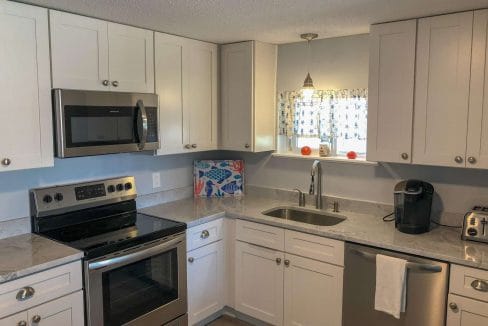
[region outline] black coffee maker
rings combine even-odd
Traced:
[[[397,183],[394,189],[395,221],[395,227],[402,232],[412,234],[418,234],[428,232],[430,227],[430,218],[433,194],[434,194],[434,187],[429,183],[418,180],[406,180]]]

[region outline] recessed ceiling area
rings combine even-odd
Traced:
[[[308,32],[318,33],[320,38],[326,38],[365,33],[369,32],[369,24],[376,23],[488,7],[488,0],[25,0],[24,2],[146,28],[215,43],[226,43],[247,40],[257,40],[280,44],[300,41],[300,34]]]

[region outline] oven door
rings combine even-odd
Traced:
[[[85,262],[85,281],[87,316],[87,322],[89,326],[142,325],[161,325],[187,313],[186,282],[186,238],[184,233],[162,239],[144,246],[115,253],[105,257]]]

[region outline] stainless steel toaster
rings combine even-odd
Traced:
[[[462,238],[464,240],[469,240],[483,242],[488,242],[488,207],[476,206],[464,216],[464,220]]]

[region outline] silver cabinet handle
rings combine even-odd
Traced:
[[[290,265],[290,260],[286,259],[284,261],[284,265],[287,267],[291,266]]]
[[[189,144],[187,144],[183,147],[186,149],[191,149],[191,145]]]
[[[143,150],[147,141],[148,127],[148,122],[146,110],[143,101],[139,99],[136,104],[136,105],[138,109],[138,114],[137,123],[138,133],[142,133],[139,136],[139,142],[138,146],[139,150]]]
[[[207,239],[210,235],[209,231],[207,230],[203,230],[201,233],[200,237],[202,238],[200,239]]]
[[[475,164],[476,162],[476,158],[472,156],[469,156],[467,160],[470,164]]]
[[[456,156],[454,160],[455,160],[456,163],[462,163],[463,162],[463,158],[460,156]]]
[[[109,80],[103,80],[102,83],[103,86],[109,86],[109,82],[110,84]]]
[[[482,292],[488,292],[488,282],[481,280],[475,280],[471,282],[471,285],[474,290]]]
[[[3,158],[5,159],[2,159],[1,164],[4,166],[9,166],[11,163],[11,159],[7,158]]]
[[[459,309],[458,308],[457,304],[454,302],[450,302],[449,304],[449,308],[454,311],[455,310]]]
[[[194,258],[193,257],[189,257],[188,260],[189,263],[193,263],[194,262]]]
[[[280,265],[282,260],[280,259],[282,258],[276,258],[276,260],[275,260],[277,265]]]
[[[113,81],[112,84],[112,86],[117,87],[119,86],[119,82],[117,81]]]
[[[403,160],[407,160],[409,156],[408,153],[405,152],[401,154],[401,157]]]
[[[17,293],[16,298],[19,301],[24,301],[31,298],[34,295],[35,291],[33,287],[28,286],[23,288]]]
[[[194,149],[197,148],[197,144],[192,144],[191,147],[192,148]]]
[[[250,146],[247,142],[244,147],[247,149],[251,147]]]
[[[27,326],[27,322],[23,320],[21,322],[20,320],[17,324],[17,326]]]
[[[35,323],[39,323],[41,321],[41,317],[40,315],[36,315],[32,317],[32,322]]]

